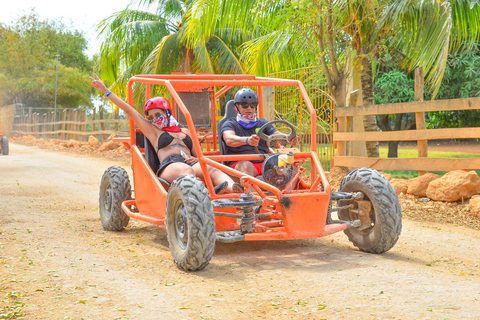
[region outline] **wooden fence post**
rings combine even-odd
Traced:
[[[65,109],[64,109],[62,113],[62,122],[63,122],[61,126],[61,130],[63,131],[61,134],[61,139],[64,140],[66,139],[66,133],[64,132],[66,129],[66,124],[65,124],[67,117],[67,113]]]
[[[424,78],[423,67],[415,68],[415,101],[422,102],[424,101]],[[428,147],[427,140],[417,140],[418,157],[428,157]],[[416,129],[421,130],[426,129],[425,114],[424,112],[415,112],[416,125]],[[418,171],[419,176],[428,172],[426,171]]]
[[[80,126],[80,131],[81,133],[86,132],[86,123],[85,125],[86,117],[86,110],[81,110],[81,115],[80,119],[82,123]],[[85,138],[89,138],[85,135],[79,135],[80,141],[85,141]]]
[[[28,124],[33,124],[32,112],[32,108],[30,106],[28,113]],[[28,131],[29,133],[33,132],[33,126],[29,126]]]

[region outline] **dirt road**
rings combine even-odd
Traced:
[[[480,319],[480,235],[478,231],[466,228],[404,220],[402,236],[396,246],[384,255],[373,255],[357,251],[342,233],[323,238],[300,241],[217,244],[214,257],[206,270],[188,274],[176,268],[170,254],[164,228],[132,220],[127,230],[117,233],[102,231],[98,212],[98,189],[103,170],[112,165],[120,165],[130,171],[128,163],[120,163],[11,144],[9,156],[0,156],[0,308],[0,319],[24,313],[24,319],[330,319]]]

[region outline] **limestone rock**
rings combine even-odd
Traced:
[[[454,170],[448,173],[444,176],[431,182],[427,189],[427,197],[436,201],[442,201],[453,202],[462,199],[468,199],[480,191],[480,179],[475,171]]]
[[[100,146],[99,151],[107,151],[117,149],[120,145],[119,143],[112,141],[107,141],[107,142]]]
[[[381,171],[379,171],[380,174],[384,176],[387,180],[391,181],[392,179],[392,178],[391,174],[386,173]]]
[[[81,142],[73,139],[70,139],[64,143],[63,144],[62,146],[66,148],[77,148],[81,146]]]
[[[338,189],[343,178],[349,171],[346,167],[332,167],[327,175],[327,178],[331,185],[331,190],[334,191],[338,190]]]
[[[100,141],[95,137],[91,135],[88,140],[88,145],[92,147],[96,147],[96,146],[100,145]]]
[[[410,194],[420,197],[426,197],[427,188],[432,181],[437,179],[441,177],[440,176],[436,174],[431,173],[427,173],[425,174],[409,180],[408,181],[408,188],[407,193]]]
[[[407,194],[408,186],[408,181],[403,179],[391,179],[390,182],[391,186],[394,188],[397,195],[403,194]]]
[[[475,217],[478,218],[480,218],[480,196],[478,195],[474,195],[470,200],[468,205],[467,206],[470,211],[470,214]]]

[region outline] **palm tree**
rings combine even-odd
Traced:
[[[192,20],[186,21],[190,11],[195,9],[196,1],[186,0],[137,0],[124,10],[116,13],[102,21],[99,26],[100,35],[105,39],[101,46],[98,67],[101,71],[101,78],[111,84],[112,90],[124,95],[127,81],[132,75],[144,73],[168,74],[174,72],[207,73],[243,73],[243,67],[239,61],[236,49],[246,38],[247,33],[236,30],[230,30],[218,28],[209,31],[209,37],[203,37],[202,41],[190,42],[184,37],[186,30],[194,29],[197,34],[205,32],[201,25]],[[139,9],[131,9],[136,4]]]
[[[336,101],[337,106],[347,106],[347,78],[361,74],[361,80],[358,86],[363,98],[363,105],[373,104],[372,75],[372,62],[376,60],[377,52],[382,46],[402,53],[402,65],[410,69],[422,65],[426,74],[427,83],[434,96],[438,91],[444,71],[448,51],[464,45],[464,39],[478,40],[480,35],[479,24],[480,6],[473,1],[401,0],[289,0],[275,1],[263,0],[233,1],[221,14],[237,17],[226,25],[230,28],[249,28],[260,35],[256,38],[243,44],[242,59],[247,67],[247,72],[263,74],[286,69],[292,65],[291,58],[302,59],[322,68],[330,90]],[[193,13],[188,19],[198,19],[207,31],[215,22],[207,16]],[[228,9],[236,8],[232,3],[243,4],[252,14],[238,14],[234,11],[228,13]],[[223,0],[211,0],[196,11],[201,13],[203,8],[211,7],[222,8]],[[376,130],[376,120],[371,117],[366,119],[366,130]],[[374,146],[370,149],[369,156],[378,156],[378,148]]]

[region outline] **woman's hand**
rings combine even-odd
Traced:
[[[91,77],[88,77],[92,80],[91,85],[99,91],[105,94],[109,92],[110,91],[100,79],[96,73],[94,73],[95,79]]]
[[[198,163],[198,158],[191,156],[185,159],[186,164],[190,165],[191,166],[197,163]]]

